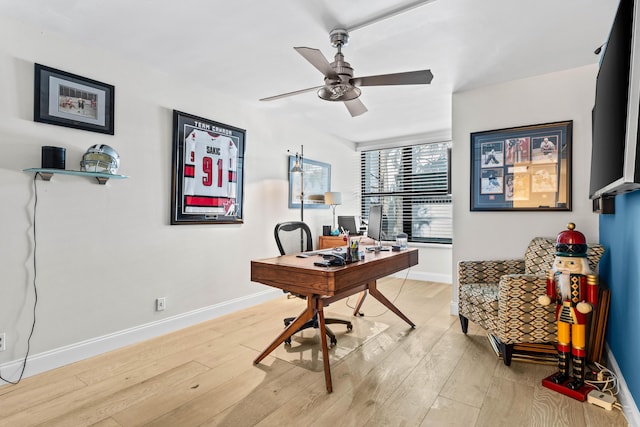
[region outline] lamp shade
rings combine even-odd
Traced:
[[[342,200],[341,193],[339,192],[325,192],[324,194],[325,204],[332,205],[340,205],[342,204]]]

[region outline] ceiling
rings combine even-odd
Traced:
[[[182,0],[178,2],[159,0],[0,0],[0,15],[35,26],[45,34],[57,33],[95,48],[103,49],[169,74],[230,94],[236,99],[258,109],[281,115],[300,125],[309,126],[357,143],[366,143],[450,134],[452,93],[492,84],[597,63],[598,57],[592,52],[605,41],[619,0],[549,0],[527,1],[501,0],[230,0]],[[294,46],[317,47],[331,62],[335,51],[329,40],[329,30],[342,27],[350,31],[350,41],[342,52],[355,71],[355,77],[427,69],[435,76],[431,85],[364,87],[360,98],[370,111],[352,118],[343,104],[320,100],[314,91],[269,102],[257,101],[265,97],[321,85],[323,75],[294,50]]]

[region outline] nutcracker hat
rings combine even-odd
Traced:
[[[556,240],[556,256],[573,257],[587,257],[587,253],[588,247],[585,236],[580,232],[575,229],[575,223],[569,223],[566,230],[559,233]]]

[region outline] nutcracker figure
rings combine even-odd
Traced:
[[[543,385],[576,398],[580,395],[564,390],[578,391],[585,389],[584,378],[586,359],[587,322],[589,314],[598,303],[598,289],[597,278],[591,271],[588,264],[587,255],[588,246],[584,235],[575,229],[575,224],[569,222],[567,229],[558,234],[556,242],[556,254],[552,269],[548,272],[546,286],[546,295],[540,296],[539,301],[544,306],[549,305],[552,301],[556,302],[558,366],[560,371],[544,380]],[[570,353],[571,357],[571,376],[570,373]]]

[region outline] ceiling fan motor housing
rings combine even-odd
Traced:
[[[361,93],[361,90],[349,83],[353,76],[353,69],[348,62],[344,61],[344,56],[340,53],[335,54],[335,61],[330,64],[339,78],[325,77],[325,86],[318,90],[318,96],[324,100],[335,101],[343,101],[355,99],[359,97]]]
[[[354,71],[350,64],[344,60],[344,56],[341,51],[341,47],[347,45],[349,38],[348,32],[343,29],[335,29],[330,32],[330,38],[332,46],[338,49],[333,61],[330,65],[338,76],[325,76],[325,86],[318,90],[318,96],[324,100],[335,101],[346,101],[355,99],[359,97],[361,93],[360,89],[352,85],[350,82],[354,75]]]

